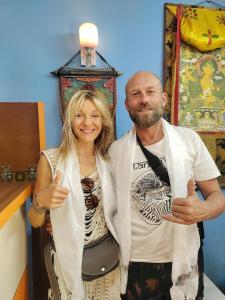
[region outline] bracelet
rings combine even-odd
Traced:
[[[37,201],[37,194],[34,194],[33,200],[32,202],[32,206],[35,212],[39,214],[44,214],[46,212],[47,208],[43,206],[43,207],[40,206]]]

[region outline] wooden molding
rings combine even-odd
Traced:
[[[22,275],[21,279],[14,295],[13,300],[29,300],[29,295],[28,280],[29,276],[28,267],[27,265],[24,272]]]

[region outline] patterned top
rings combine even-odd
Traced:
[[[90,176],[87,176],[94,180],[94,186],[92,190],[92,194],[96,196],[99,200],[98,206],[97,207],[93,209],[88,209],[87,207],[85,218],[85,245],[86,245],[92,241],[97,239],[101,237],[107,232],[107,228],[104,216],[103,203],[102,197],[103,198],[101,183],[97,171],[93,172]],[[91,194],[87,191],[83,190],[84,194],[85,198]],[[81,177],[82,180],[85,177]]]
[[[107,228],[104,216],[103,203],[103,197],[101,183],[97,171],[96,171],[90,175],[91,176],[87,176],[94,180],[94,186],[92,192],[92,194],[96,196],[99,200],[99,202],[97,207],[93,209],[88,209],[86,210],[85,221],[85,245],[101,237],[107,232]],[[50,149],[43,151],[48,158],[50,162],[50,165],[52,169],[52,173],[55,173],[58,157],[58,148],[53,148],[55,149]],[[83,190],[84,194],[84,198],[90,195],[88,191]],[[81,181],[84,177],[85,176],[82,177],[81,175]]]

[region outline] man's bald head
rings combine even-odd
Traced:
[[[138,71],[128,80],[125,88],[126,96],[128,96],[130,90],[136,88],[136,85],[139,85],[148,81],[149,82],[153,82],[160,90],[161,93],[163,91],[161,82],[158,76],[151,72],[145,71]]]

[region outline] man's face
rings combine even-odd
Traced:
[[[162,117],[167,98],[165,93],[162,92],[161,84],[159,80],[152,74],[146,72],[142,72],[137,74],[128,82],[126,90],[126,107],[132,120],[138,127],[143,128],[148,128],[152,126],[158,122]]]

